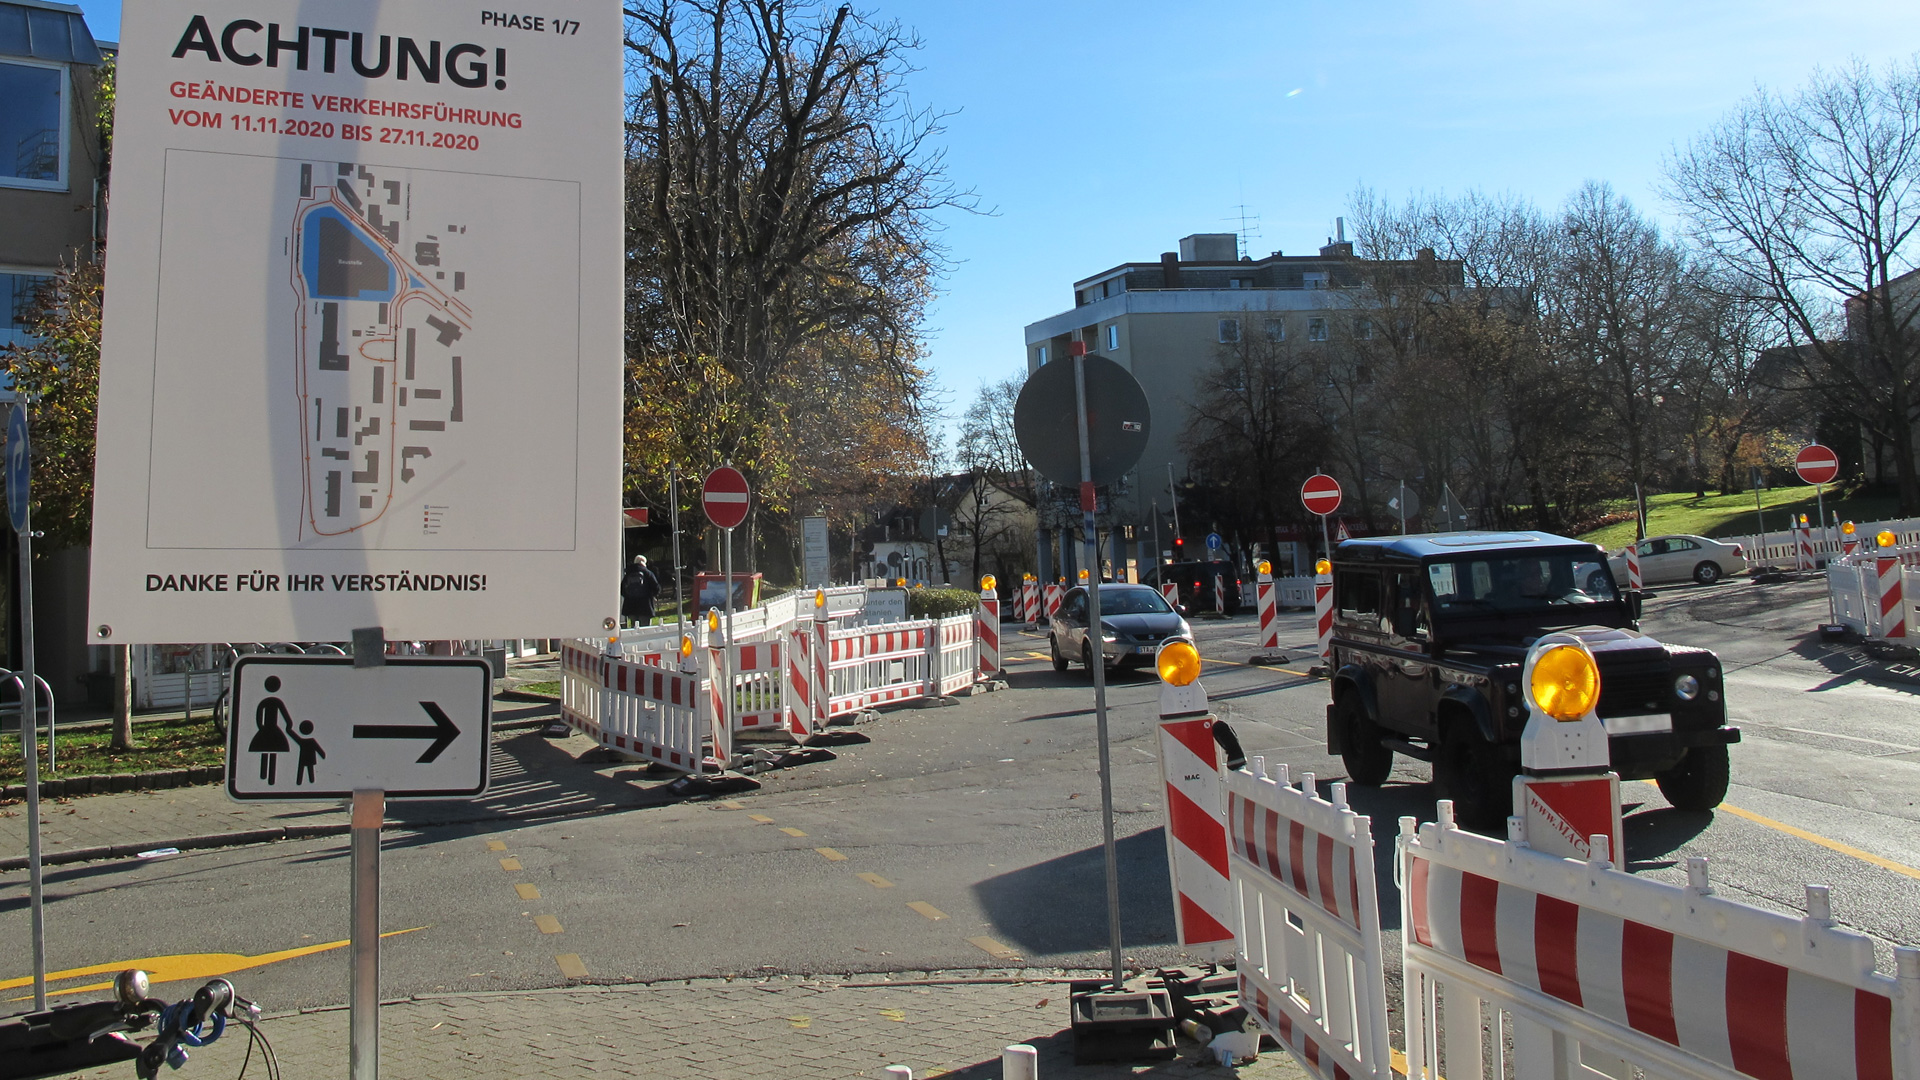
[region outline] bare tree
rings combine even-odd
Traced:
[[[1218,524],[1228,529],[1249,529],[1273,543],[1280,524],[1304,520],[1294,493],[1324,455],[1329,433],[1318,406],[1318,388],[1325,380],[1325,359],[1304,343],[1289,340],[1280,333],[1255,330],[1219,347],[1215,364],[1199,377],[1181,444],[1190,456],[1190,467],[1203,486],[1232,492],[1238,520],[1221,519]]]
[[[1892,448],[1902,512],[1920,512],[1920,473],[1916,473],[1914,423],[1920,416],[1920,344],[1913,324],[1920,305],[1907,275],[1915,265],[1914,228],[1920,224],[1920,62],[1911,60],[1877,71],[1860,62],[1836,71],[1819,71],[1801,91],[1785,95],[1762,90],[1674,155],[1667,165],[1667,191],[1688,219],[1693,239],[1723,267],[1735,292],[1764,303],[1785,337],[1796,383],[1825,399],[1833,410],[1854,415],[1869,432]]]

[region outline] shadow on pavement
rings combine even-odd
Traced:
[[[1394,869],[1397,856],[1396,840],[1401,816],[1413,816],[1419,824],[1435,820],[1435,786],[1429,782],[1411,783],[1391,781],[1377,788],[1349,784],[1347,788],[1348,803],[1355,812],[1369,817],[1374,841],[1375,873],[1382,930],[1397,930],[1400,926],[1400,894],[1394,880]],[[1324,780],[1317,783],[1322,798],[1330,797],[1331,781]]]
[[[1623,820],[1627,865],[1629,872],[1672,866],[1674,862],[1660,858],[1678,850],[1705,831],[1714,821],[1712,812],[1681,811],[1667,806],[1635,813],[1631,806],[1622,808],[1628,812]]]
[[[1037,1074],[1046,1077],[1067,1077],[1076,1080],[1106,1080],[1110,1078],[1145,1078],[1164,1077],[1197,1078],[1215,1077],[1230,1078],[1240,1075],[1237,1070],[1218,1067],[1206,1058],[1204,1050],[1185,1038],[1177,1044],[1180,1056],[1172,1060],[1150,1064],[1120,1064],[1076,1065],[1073,1059],[1073,1036],[1070,1028],[1062,1028],[1053,1034],[1024,1041],[1038,1051]],[[1000,1061],[996,1058],[941,1073],[942,1077],[957,1080],[1000,1080],[1003,1074]],[[1066,1009],[1067,993],[1063,986],[1042,995],[1050,996],[1044,1016],[1057,1016]],[[1284,1055],[1285,1051],[1264,1051]]]
[[[981,881],[972,887],[989,921],[1013,945],[1028,956],[1105,951],[1109,945],[1103,846],[1098,845]],[[1174,943],[1175,926],[1164,830],[1158,827],[1116,840],[1124,948]]]

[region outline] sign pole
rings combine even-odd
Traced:
[[[669,496],[672,537],[672,558],[675,581],[678,637],[684,639],[686,635],[686,609],[684,601],[683,572],[681,562],[681,538],[678,514],[677,471],[670,475],[670,492]]]
[[[19,731],[24,751],[29,858],[30,915],[35,1011],[47,1009],[43,878],[41,856],[41,823],[39,785],[37,688],[32,580],[32,531],[30,499],[30,474],[29,405],[23,395],[8,420],[6,479],[10,518],[18,536],[22,659]]]
[[[1106,693],[1104,643],[1090,645],[1102,806],[1106,886],[1113,988],[1116,992],[1124,988],[1120,905]],[[1102,637],[1095,513],[1096,503],[1088,428],[1084,355],[1075,355],[1076,414],[1082,479],[1080,490],[1088,568],[1089,632],[1094,639]]]
[[[380,846],[385,794],[381,789],[355,790],[351,802],[350,837],[351,887],[350,931],[351,945],[350,1080],[377,1080],[379,1059],[380,912]]]

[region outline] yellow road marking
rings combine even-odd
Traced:
[[[499,852],[507,850],[507,846],[504,842],[496,840],[489,840],[486,842],[487,850]]]
[[[564,977],[571,979],[584,979],[588,977],[587,970],[578,954],[556,954],[555,959],[559,969]]]
[[[810,1018],[805,1016],[791,1016],[786,1018],[795,1030],[807,1030],[810,1026]]]
[[[517,858],[511,857],[498,860],[503,871],[515,872],[523,870],[523,866]]]
[[[878,1011],[882,1017],[894,1022],[899,1022],[904,1023],[906,1020],[906,1015],[903,1010],[895,1009],[882,1009]]]
[[[877,874],[869,872],[862,872],[855,876],[876,888],[884,889],[893,887],[894,883]]]
[[[781,827],[779,831],[792,837],[804,837],[808,835],[803,831],[797,828],[791,827]]]
[[[910,909],[932,921],[944,920],[948,917],[946,913],[924,901],[914,901],[907,904]]]
[[[971,944],[992,956],[999,959],[1016,960],[1022,958],[1016,951],[990,937],[984,936],[976,936],[965,939]]]
[[[1717,809],[1796,838],[1801,839],[1907,877],[1920,879],[1920,869],[1885,858],[1841,842],[1767,817],[1730,804],[1722,803]],[[1652,780],[1643,780],[1642,783],[1657,784]]]
[[[133,967],[148,972],[151,983],[206,979],[341,948],[349,944],[349,939],[341,940],[250,956],[230,953],[200,953],[145,957],[52,972],[46,976],[50,982],[93,975],[114,974]],[[0,981],[0,991],[33,984],[32,975]],[[110,982],[55,991],[60,994],[74,993],[112,987]],[[416,932],[425,926],[382,933],[383,938]]]
[[[744,805],[738,801],[728,800],[717,803],[717,805],[724,808],[732,810],[737,810],[744,809]]]
[[[772,823],[774,819],[771,817],[759,814],[749,814],[749,819],[758,823]]]
[[[818,853],[830,861],[846,861],[848,857],[834,849],[830,847],[820,847],[813,849]]]
[[[537,900],[541,898],[541,894],[535,885],[528,883],[519,883],[514,886],[520,899],[527,900]]]
[[[534,923],[541,933],[554,934],[562,932],[562,926],[553,915],[538,915],[533,918]]]

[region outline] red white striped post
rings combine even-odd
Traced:
[[[1179,603],[1178,584],[1172,581],[1163,581],[1160,585],[1160,592],[1167,603],[1172,607],[1177,607]]]
[[[1226,614],[1224,596],[1224,580],[1222,575],[1216,573],[1214,583],[1215,613],[1225,618]]]
[[[1626,565],[1628,581],[1627,586],[1628,590],[1635,593],[1641,592],[1643,588],[1643,581],[1639,558],[1637,543],[1628,545],[1625,552]]]
[[[1056,583],[1048,583],[1045,587],[1045,615],[1047,619],[1051,620],[1062,602],[1063,592],[1061,585]]]
[[[1027,630],[1037,629],[1040,615],[1039,588],[1037,579],[1029,573],[1022,582],[1021,599],[1021,616]]]
[[[1811,528],[1805,523],[1805,518],[1802,514],[1801,523],[1796,530],[1797,536],[1796,567],[1802,570],[1813,570],[1817,564],[1817,559],[1813,549]]]
[[[1843,556],[1850,556],[1854,554],[1860,543],[1855,522],[1849,521],[1842,524],[1842,542]]]
[[[982,680],[991,680],[1001,669],[1000,646],[1000,602],[995,588],[996,582],[992,574],[982,578],[977,623],[978,676]]]
[[[1229,877],[1224,793],[1220,780],[1220,753],[1213,736],[1214,717],[1165,720],[1160,725],[1160,752],[1169,864],[1172,872],[1178,942],[1184,950],[1210,960],[1231,956],[1234,949],[1234,893]]]
[[[1902,562],[1898,558],[1883,556],[1875,559],[1879,587],[1880,623],[1881,637],[1905,639],[1908,635],[1907,620],[1907,605],[1904,599]]]
[[[1319,649],[1323,664],[1331,665],[1332,607],[1332,580],[1330,563],[1322,559],[1316,567],[1315,588],[1315,607]]]
[[[1278,629],[1276,611],[1276,593],[1270,563],[1264,560],[1259,565],[1257,577],[1257,598],[1259,625],[1259,648],[1263,650],[1278,650]]]
[[[810,646],[812,726],[815,732],[824,731],[831,720],[831,700],[829,623],[827,609],[823,603],[817,603],[813,616],[812,639]]]

